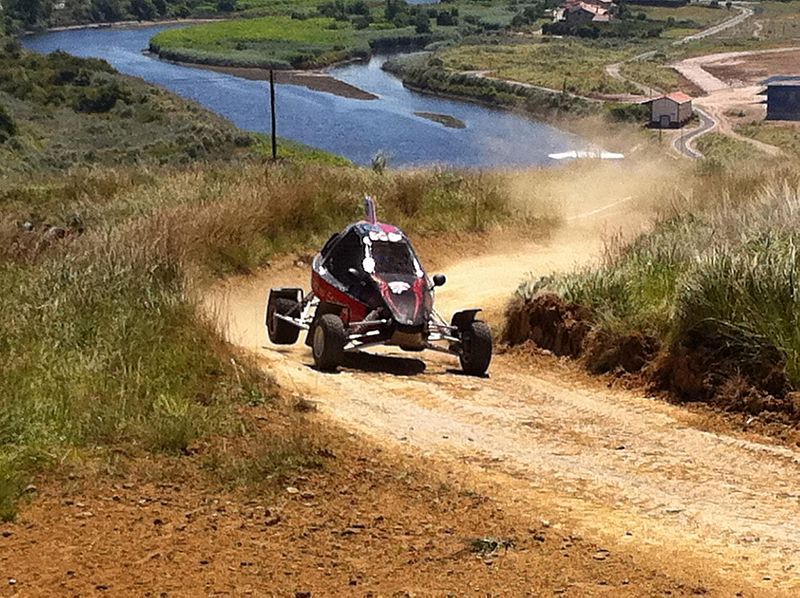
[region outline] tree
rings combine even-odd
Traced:
[[[154,20],[157,15],[157,11],[152,1],[153,0],[131,0],[130,7],[130,12],[139,20]]]
[[[44,25],[51,14],[52,8],[52,4],[51,0],[9,0],[6,10],[8,15],[13,19],[19,21],[27,28],[33,28]]]
[[[92,0],[92,3],[90,12],[92,20],[98,22],[111,22],[123,19],[125,15],[125,11],[120,0]]]
[[[236,0],[218,0],[217,5],[217,10],[220,12],[232,12],[236,10]]]
[[[394,21],[397,16],[406,11],[406,6],[405,0],[386,0],[385,17],[386,21]]]
[[[431,32],[430,22],[427,13],[424,11],[419,11],[415,18],[415,30],[417,34],[423,34]]]

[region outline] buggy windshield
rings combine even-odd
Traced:
[[[374,260],[376,273],[381,274],[415,274],[416,270],[410,249],[405,243],[399,242],[392,242],[378,241],[372,243],[372,256]]]

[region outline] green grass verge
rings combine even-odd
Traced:
[[[373,26],[358,31],[349,23],[327,18],[296,19],[286,16],[273,16],[262,18],[234,20],[164,31],[153,37],[150,43],[151,50],[166,59],[210,65],[270,68],[306,68],[319,67],[354,58],[368,58],[374,45],[383,49],[424,45],[436,39],[431,33],[417,34],[414,27],[385,27]]]
[[[756,150],[745,141],[741,141],[719,133],[712,132],[701,136],[696,142],[696,148],[706,157],[706,167],[715,164],[722,164],[729,165],[743,163],[752,157]]]
[[[277,138],[277,155],[279,159],[301,162],[316,163],[334,166],[345,166],[352,165],[351,161],[341,156],[294,141],[282,138]],[[265,158],[272,158],[271,136],[264,134],[255,133],[251,135],[255,140],[253,147],[256,154]]]
[[[365,36],[357,36],[354,28],[339,25],[331,18],[318,18],[299,20],[284,16],[248,19],[200,25],[183,29],[163,31],[151,39],[150,48],[164,58],[206,64],[285,68],[323,65],[358,56],[366,56],[369,51],[368,41]]]

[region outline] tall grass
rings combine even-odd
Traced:
[[[544,289],[555,290],[569,300],[591,307],[597,317],[597,326],[624,334],[640,332],[658,339],[664,347],[701,347],[721,360],[734,360],[743,370],[766,361],[783,370],[791,387],[800,388],[800,261],[797,248],[800,243],[800,169],[797,165],[764,171],[741,168],[738,173],[699,170],[693,196],[673,198],[652,231],[626,243],[611,245],[603,265],[547,281],[528,281],[518,292],[527,299]]]
[[[516,226],[545,227],[554,221],[528,209],[523,215],[510,199],[504,176],[435,171],[378,174],[364,169],[288,163],[269,165],[250,163],[222,165],[214,163],[185,168],[99,169],[7,181],[0,195],[0,287],[0,364],[0,518],[13,517],[16,499],[34,472],[73,453],[123,445],[146,451],[184,453],[196,439],[242,429],[234,406],[271,392],[261,376],[232,363],[230,351],[198,314],[190,290],[217,275],[251,270],[281,251],[312,250],[329,234],[362,215],[361,196],[368,192],[380,198],[381,216],[419,234],[483,229],[513,221]],[[292,435],[291,441],[275,438],[270,451],[254,452],[250,464],[231,459],[245,470],[232,476],[243,479],[264,474],[265,469],[313,465],[315,457],[298,449],[304,444]]]
[[[507,191],[506,176],[435,170],[379,174],[364,169],[316,166],[286,163],[277,165],[245,164],[234,166],[207,164],[180,170],[158,168],[131,170],[82,171],[70,177],[45,179],[35,186],[24,182],[8,188],[0,197],[6,215],[0,222],[0,256],[19,260],[47,249],[46,224],[64,226],[68,233],[63,245],[86,234],[121,227],[141,227],[143,220],[159,217],[171,240],[185,251],[185,263],[216,274],[247,271],[258,266],[275,253],[313,244],[362,214],[361,197],[368,192],[378,197],[382,217],[416,233],[482,230],[513,221],[532,228],[553,224],[552,216],[514,206]],[[20,225],[27,221],[35,226],[31,232]]]

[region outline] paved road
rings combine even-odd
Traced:
[[[695,106],[694,111],[700,117],[700,125],[694,129],[687,131],[681,131],[681,134],[675,137],[672,142],[673,149],[678,153],[693,159],[703,158],[703,154],[693,147],[694,141],[701,136],[711,131],[717,127],[717,122],[709,113]]]
[[[744,6],[735,6],[740,11],[739,14],[718,24],[694,34],[685,37],[675,41],[673,45],[680,45],[694,41],[703,39],[710,36],[715,35],[727,29],[737,26],[754,14],[753,10]]]

